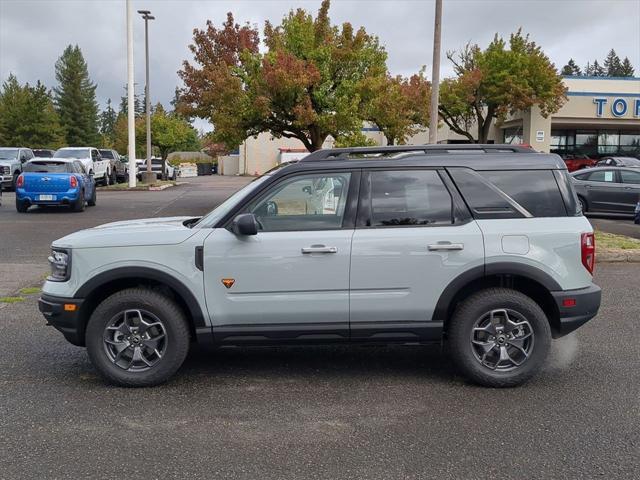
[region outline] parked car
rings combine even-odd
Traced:
[[[76,159],[55,158],[57,159],[39,159],[28,162],[24,165],[23,173],[18,177],[16,185],[16,210],[21,213],[27,212],[28,208],[33,205],[68,205],[75,211],[83,211],[86,204],[93,207],[96,203],[96,190],[94,177],[87,173],[83,164]]]
[[[625,167],[629,167],[636,168],[640,167],[640,159],[633,157],[615,157],[603,157],[597,162],[596,166],[604,166]]]
[[[110,149],[100,149],[99,151],[102,158],[109,161],[109,167],[108,174],[110,183],[113,184],[117,183],[119,178],[118,173],[118,168],[121,168],[122,164],[120,160],[120,156],[116,150]]]
[[[111,177],[111,169],[109,160],[103,159],[102,158],[98,149],[91,147],[65,147],[56,151],[53,158],[57,158],[78,159],[84,166],[87,173],[92,174],[95,180],[100,182],[104,185],[109,185]]]
[[[119,161],[117,162],[116,169],[117,181],[124,182],[128,181],[129,173],[129,164],[127,156],[122,156],[118,154]]]
[[[163,160],[160,158],[151,158],[151,168],[152,172],[156,173],[159,179],[167,179],[176,180],[177,176],[177,169],[171,165],[168,161],[165,161],[165,168],[163,173],[162,168],[162,164]],[[139,168],[139,175],[140,177],[142,172],[146,171],[147,166],[146,159]]]
[[[17,179],[22,171],[22,167],[24,163],[35,157],[31,149],[22,147],[0,147],[0,188],[9,188],[10,190],[14,190]]]
[[[47,149],[33,149],[34,156],[37,158],[52,158],[55,152],[55,150]]]
[[[428,145],[318,150],[296,163],[281,166],[255,180],[204,217],[156,218],[117,222],[74,233],[52,243],[51,270],[38,305],[48,323],[59,329],[72,344],[86,346],[93,365],[108,381],[125,386],[150,386],[168,380],[180,367],[193,341],[221,346],[336,343],[366,344],[447,342],[454,362],[472,381],[498,388],[521,384],[541,369],[553,339],[571,332],[595,316],[600,304],[601,289],[592,283],[595,254],[593,229],[581,213],[565,166],[558,156],[509,145]]]
[[[562,157],[566,165],[569,172],[573,172],[579,170],[592,167],[596,165],[597,160],[582,154],[564,154],[560,156]]]
[[[576,172],[572,174],[575,190],[583,212],[627,214],[634,215],[634,210],[640,198],[640,170],[632,167],[596,167],[586,171]]]

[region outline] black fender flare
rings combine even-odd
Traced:
[[[131,267],[121,267],[101,273],[90,279],[81,286],[73,297],[79,299],[84,299],[101,287],[115,280],[136,279],[146,279],[167,285],[179,295],[184,302],[188,309],[192,319],[195,328],[209,327],[205,320],[205,316],[195,297],[189,289],[181,281],[166,273],[156,269],[148,267],[133,266]]]
[[[452,280],[445,288],[439,298],[433,313],[432,320],[436,321],[445,321],[450,307],[457,293],[468,284],[474,281],[487,277],[497,275],[511,275],[526,278],[540,284],[550,292],[562,290],[561,286],[550,275],[538,268],[526,264],[514,262],[495,262],[471,268]]]

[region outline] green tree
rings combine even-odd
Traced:
[[[581,76],[582,74],[580,67],[578,66],[572,58],[571,57],[567,64],[563,67],[561,71],[561,75],[566,76]]]
[[[60,124],[58,116],[54,108],[49,90],[38,81],[33,87],[28,84],[21,86],[14,75],[10,75],[8,79],[4,82],[0,91],[0,143],[8,145],[25,146],[36,148],[58,148],[64,144],[64,131]]]
[[[79,47],[69,45],[58,60],[55,67],[58,86],[54,88],[54,103],[66,132],[66,143],[70,145],[92,145],[99,142],[99,111],[95,96],[96,86],[90,79],[86,62]]]
[[[621,67],[620,76],[625,77],[633,77],[634,75],[634,69],[628,57],[625,57],[622,63]]]
[[[335,140],[334,147],[337,148],[357,147],[376,146],[377,144],[374,140],[368,137],[360,131],[354,131],[356,132],[351,132],[338,136]]]
[[[597,60],[594,60],[594,61],[590,66],[588,62],[587,65],[585,69],[585,75],[590,76],[598,77],[602,77],[607,75],[606,70],[601,66]]]
[[[328,13],[330,4],[329,0],[324,0],[315,19],[303,9],[291,11],[277,27],[266,21],[264,32],[265,53],[259,52],[259,32],[248,24],[241,26],[235,23],[231,12],[220,30],[208,20],[206,30],[195,30],[193,42],[190,49],[194,57],[193,62],[185,61],[179,74],[186,85],[182,96],[184,113],[207,119],[213,124],[215,141],[223,142],[230,148],[234,148],[248,137],[268,130],[276,137],[297,138],[311,151],[319,149],[329,134],[335,138],[360,130],[362,125],[361,104],[358,93],[359,83],[372,76],[384,76],[386,72],[386,54],[375,36],[371,36],[362,28],[356,31],[348,22],[339,27],[331,24]]]
[[[405,142],[407,137],[414,135],[429,126],[430,86],[423,71],[407,79],[400,76],[393,77],[389,75],[371,77],[364,80],[359,92],[363,106],[362,117],[376,125],[385,136],[389,145]]]
[[[608,54],[604,61],[604,69],[607,76],[611,77],[615,77],[622,76],[622,63],[620,59],[616,53],[614,49],[611,49]]]
[[[111,147],[113,145],[117,115],[116,111],[112,107],[112,103],[110,98],[107,102],[107,107],[101,112],[100,119],[100,132],[102,136],[103,140],[102,139],[103,146],[107,146]]]
[[[443,81],[441,85],[439,113],[443,121],[455,132],[463,135],[471,141],[481,143],[486,143],[493,120],[502,120],[507,114],[537,106],[545,117],[559,110],[566,100],[566,89],[552,62],[536,44],[519,30],[510,36],[508,44],[497,35],[488,47],[483,51],[476,45],[468,45],[459,52],[448,52],[447,56],[454,64],[455,77]],[[476,136],[470,131],[472,123],[477,126]]]

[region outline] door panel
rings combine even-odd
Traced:
[[[353,337],[361,326],[371,328],[371,323],[378,323],[381,329],[389,328],[389,322],[420,322],[431,321],[436,304],[445,287],[456,277],[465,271],[484,264],[484,250],[482,234],[475,221],[460,226],[375,229],[361,229],[356,231],[352,242],[350,316]]]
[[[619,173],[622,183],[623,188],[620,194],[621,198],[622,207],[625,213],[633,214],[635,210],[636,205],[640,200],[640,170],[636,171],[630,170],[620,170]]]
[[[281,331],[280,335],[312,336],[325,334],[348,339],[348,291],[350,250],[353,230],[340,230],[301,232],[261,232],[254,236],[237,236],[225,229],[215,229],[205,242],[204,253],[204,270],[207,305],[215,333],[217,327],[223,327],[224,335],[270,337],[266,330]],[[302,248],[322,246],[332,248],[331,253],[303,253]],[[226,289],[221,279],[233,279],[233,285]]]
[[[623,188],[617,175],[617,172],[612,170],[601,170],[590,173],[585,185],[585,189],[587,193],[587,200],[589,204],[589,211],[621,212],[625,210],[621,196]]]

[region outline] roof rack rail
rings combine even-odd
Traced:
[[[533,153],[535,152],[531,147],[518,145],[502,144],[431,144],[429,145],[410,145],[366,147],[323,149],[313,152],[300,160],[302,162],[346,159],[354,155],[362,155],[366,157],[395,153],[451,154],[458,154],[470,152],[477,153]]]

